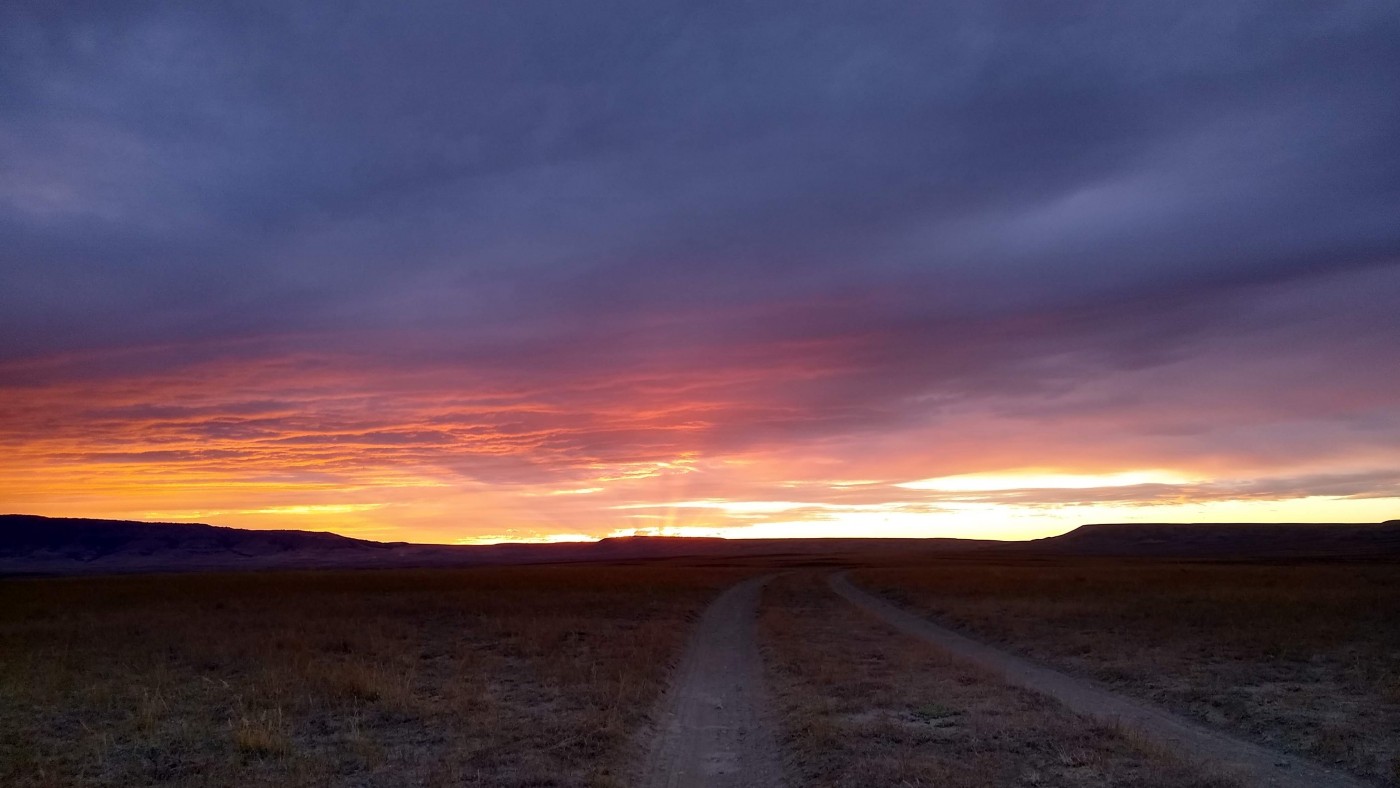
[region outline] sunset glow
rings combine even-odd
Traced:
[[[1159,471],[1123,471],[1101,474],[1039,473],[1035,472],[1000,474],[966,474],[901,483],[897,486],[913,489],[949,492],[983,492],[1025,489],[1084,489],[1120,487],[1144,484],[1182,484],[1189,480],[1178,474]]]
[[[87,26],[58,14],[9,24],[0,132],[0,511],[334,531],[367,538],[445,543],[595,539],[614,535],[1039,537],[1098,521],[1375,521],[1400,515],[1400,266],[1393,64],[1375,54],[1376,20],[1288,22],[1262,10],[1256,48],[1231,38],[1244,21],[1194,27],[1196,60],[1114,41],[1156,40],[1157,22],[1053,18],[1026,23],[1060,48],[1022,48],[1019,33],[968,8],[900,21],[823,22],[799,35],[735,9],[627,37],[594,15],[560,9],[558,30],[447,5],[412,24],[350,14],[324,29],[279,14],[126,12]],[[467,37],[443,50],[440,29]]]

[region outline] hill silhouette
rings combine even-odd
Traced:
[[[1059,536],[1024,543],[1024,549],[1054,554],[1092,556],[1146,556],[1187,558],[1345,556],[1400,555],[1400,521],[1392,520],[1379,524],[1338,523],[1334,524],[1300,523],[1195,523],[1089,524]]]
[[[691,558],[727,559],[788,556],[796,560],[858,556],[904,556],[950,554],[1141,557],[1220,559],[1400,556],[1400,520],[1378,524],[1252,523],[1176,524],[1088,524],[1063,535],[1021,542],[937,538],[883,539],[878,538],[738,539],[655,536],[614,537],[594,542],[542,544],[442,545],[371,541],[325,532],[241,529],[214,525],[48,517],[12,513],[0,516],[0,575],[204,571],[236,569],[394,568]]]
[[[757,556],[804,556],[876,551],[893,552],[924,549],[965,550],[989,543],[978,540],[936,539],[772,539],[741,540],[659,536],[610,537],[594,542],[539,544],[443,545],[369,541],[331,533],[288,530],[265,531],[199,524],[46,517],[36,515],[0,514],[0,574],[54,574],[253,569],[434,567],[592,561],[620,561],[688,557],[739,558]]]

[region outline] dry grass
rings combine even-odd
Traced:
[[[915,568],[864,569],[853,579],[935,619],[1030,656],[1265,743],[1343,767],[1370,779],[1400,783],[1400,566],[1381,564],[1254,565],[1077,559],[1050,561],[949,560]]]
[[[592,566],[367,572],[275,573],[0,582],[0,786],[476,785],[615,786],[633,742],[683,645],[690,619],[739,573],[725,569]]]
[[[1233,786],[1232,780],[1195,772],[1158,748],[1139,744],[1114,729],[1074,715],[1040,695],[1006,685],[1001,679],[892,629],[833,595],[817,575],[779,577],[766,591],[760,629],[789,755],[789,774],[799,786],[937,786],[949,788],[981,788],[988,785],[1055,787],[1115,785],[1123,788]]]

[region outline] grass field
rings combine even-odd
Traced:
[[[0,786],[31,786],[462,785],[610,786],[622,783],[621,772],[688,633],[690,620],[742,570],[596,565],[497,569],[192,575],[0,581]]]
[[[658,699],[699,614],[720,590],[753,573],[795,569],[769,582],[760,611],[761,644],[791,783],[806,786],[1226,786],[1225,777],[1195,771],[1158,747],[1076,716],[895,631],[836,597],[822,579],[831,567],[796,569],[801,562],[751,560],[707,567],[670,563],[396,571],[275,572],[0,581],[0,786],[624,786]],[[855,581],[960,629],[1270,744],[1344,766],[1373,780],[1400,780],[1400,570],[1378,564],[1236,565],[1109,560],[960,559],[855,570]]]
[[[1342,767],[1371,779],[1400,784],[1400,565],[1375,563],[1278,565],[1190,563],[1114,559],[996,560],[940,560],[916,567],[867,569],[852,574],[855,581],[934,619],[1019,652],[1268,744]]]
[[[801,574],[774,579],[765,593],[760,629],[795,785],[809,786],[944,786],[948,788],[978,788],[991,785],[1060,788],[1112,785],[1124,788],[1234,786],[1230,779],[1194,770],[1160,749],[1068,712],[1038,694],[1009,686],[996,676],[951,658],[934,648],[901,634],[835,596],[819,574]]]

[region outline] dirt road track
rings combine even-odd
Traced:
[[[1306,760],[1250,743],[1190,721],[1155,706],[1130,699],[1091,683],[1035,664],[921,618],[853,585],[843,572],[829,576],[831,587],[847,600],[887,621],[899,630],[929,642],[965,660],[1002,674],[1007,681],[1051,696],[1075,712],[1115,722],[1166,745],[1187,759],[1213,762],[1256,785],[1283,788],[1360,788],[1368,784],[1349,776]]]
[[[756,788],[782,785],[780,752],[768,721],[763,666],[755,636],[755,621],[762,588],[769,576],[744,581],[722,593],[704,613],[691,637],[684,658],[668,691],[637,784],[643,788]]]

